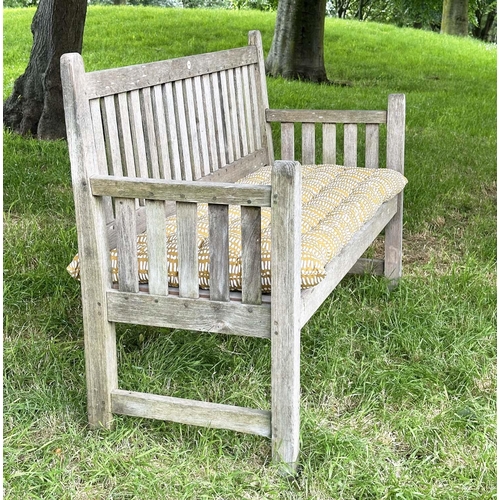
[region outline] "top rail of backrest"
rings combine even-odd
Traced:
[[[280,130],[276,137],[281,145],[281,159],[293,160],[299,157],[304,164],[327,163],[339,163],[349,167],[361,165],[371,168],[377,168],[380,164],[403,173],[404,168],[405,116],[406,102],[404,94],[389,94],[386,110],[305,110],[283,109],[266,109],[266,122],[280,124]],[[381,147],[382,138],[385,143],[385,148]],[[381,133],[381,126],[385,129]]]
[[[88,99],[93,99],[144,88],[171,82],[258,63],[258,50],[254,45],[244,47],[184,57],[168,60],[97,71],[86,73],[86,95]]]

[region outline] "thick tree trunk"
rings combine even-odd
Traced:
[[[301,79],[316,82],[323,82],[328,81],[324,63],[324,27],[326,8],[326,0],[279,0],[275,30],[271,48],[266,61],[266,72],[272,76],[281,76],[288,79]]]
[[[443,5],[441,29],[441,33],[460,36],[468,36],[468,0],[443,0]]]
[[[13,92],[3,105],[3,120],[5,126],[23,135],[31,134],[41,139],[53,139],[62,138],[66,136],[60,76],[60,57],[65,52],[81,52],[87,5],[87,0],[41,0],[32,22],[33,44],[28,65],[24,73],[15,82]]]

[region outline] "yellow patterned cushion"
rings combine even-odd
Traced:
[[[389,200],[403,189],[407,181],[401,174],[389,169],[352,168],[333,165],[303,165],[302,170],[301,271],[303,288],[313,287],[325,277],[325,265],[342,250],[356,231],[375,214],[380,205]],[[229,210],[229,234],[230,286],[232,290],[241,290],[241,229],[240,208],[232,205]],[[198,207],[198,233],[199,279],[201,288],[209,288],[209,265],[208,206],[201,203]],[[261,218],[261,242],[262,264],[261,269],[262,291],[269,292],[271,285],[270,260],[271,254],[271,208],[263,208]],[[169,285],[178,287],[176,218],[172,215],[166,222]],[[147,234],[143,233],[137,239],[139,270],[139,282],[148,283]],[[271,166],[265,166],[237,182],[251,184],[271,184]],[[117,255],[116,249],[111,251],[112,275],[113,282],[118,282]],[[72,277],[79,278],[79,265],[77,255],[67,268]]]

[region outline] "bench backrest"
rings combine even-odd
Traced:
[[[61,61],[70,150],[81,150],[81,157],[72,159],[73,179],[97,174],[158,179],[195,180],[208,176],[208,180],[231,182],[258,167],[272,162],[273,154],[265,114],[268,104],[261,37],[259,31],[251,31],[248,46],[239,48],[146,64],[86,73],[80,54],[65,54]],[[108,223],[114,219],[112,206],[108,210]]]

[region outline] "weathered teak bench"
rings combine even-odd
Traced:
[[[114,413],[241,431],[272,438],[273,457],[293,471],[297,463],[299,447],[299,359],[300,329],[348,272],[372,270],[395,283],[401,277],[402,193],[387,201],[327,266],[327,276],[316,287],[300,290],[301,164],[295,160],[294,132],[301,130],[302,164],[314,164],[321,155],[323,163],[336,164],[336,126],[343,127],[343,165],[356,166],[358,155],[358,129],[365,131],[365,167],[379,167],[379,142],[386,141],[385,166],[403,173],[404,155],[405,103],[404,95],[390,95],[386,111],[306,111],[269,109],[260,32],[252,30],[246,47],[141,65],[86,73],[79,54],[67,54],[62,57],[62,77],[77,222],[85,341],[89,425],[109,427]],[[118,386],[115,326],[119,322],[270,338],[272,362],[271,411],[266,411],[122,390]],[[228,282],[228,205],[240,205],[242,222],[242,292],[230,292]],[[210,290],[200,290],[198,279],[196,212],[198,203],[208,203],[210,218]],[[272,207],[271,294],[262,293],[260,279],[260,207]],[[169,287],[166,277],[165,216],[177,212],[179,288]],[[146,229],[148,237],[149,285],[138,285],[135,236]],[[256,186],[232,183],[264,165],[273,165],[271,185]],[[385,260],[373,261],[359,258],[385,227]],[[281,161],[274,161],[271,123],[281,122]],[[111,280],[109,250],[118,247],[119,275],[118,285]]]

